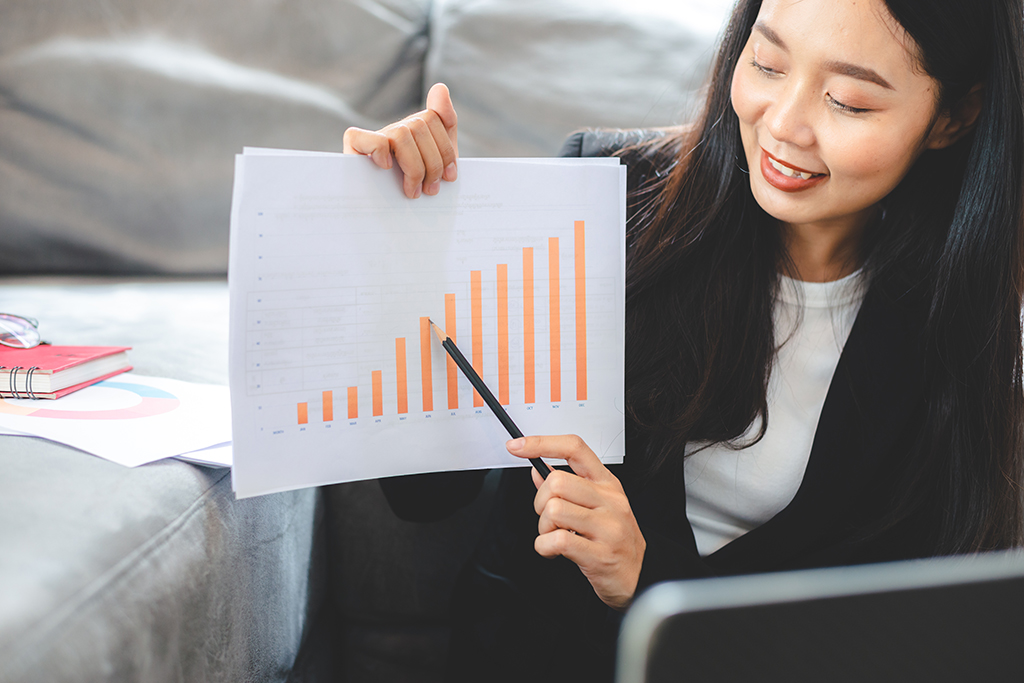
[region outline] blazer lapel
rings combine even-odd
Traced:
[[[866,296],[840,358],[819,419],[805,475],[795,497],[788,506],[764,524],[733,541],[705,559],[718,573],[729,574],[768,571],[784,568],[808,546],[838,528],[843,518],[865,493],[871,479],[894,457],[893,446],[907,426],[923,390],[917,342],[922,318],[918,309],[886,296],[878,287],[872,287]]]

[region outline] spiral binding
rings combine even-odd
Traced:
[[[28,369],[26,376],[26,393],[30,399],[37,400],[38,398],[32,390],[32,376],[35,371],[39,369],[39,366],[33,366]]]
[[[9,389],[15,399],[21,398],[16,390],[16,379],[17,371],[24,366],[13,366],[10,372],[9,381]]]
[[[25,393],[26,397],[35,400],[39,399],[32,388],[32,377],[35,371],[41,368],[38,366],[32,366],[27,369],[26,376],[26,388]],[[16,383],[16,378],[18,370],[23,369],[24,366],[14,366],[10,369],[9,380],[9,391],[15,399],[23,398],[17,390]],[[3,370],[7,367],[0,365],[0,370]]]

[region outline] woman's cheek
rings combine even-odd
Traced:
[[[906,147],[906,141],[880,135],[851,136],[847,131],[846,135],[837,134],[835,143],[829,146],[830,170],[834,175],[864,183],[875,188],[873,193],[880,193],[884,196],[900,179],[909,165],[911,158]]]
[[[752,91],[751,84],[747,82],[747,78],[738,66],[733,77],[731,89],[731,101],[733,109],[740,121],[744,123],[749,123],[752,118],[751,112],[752,108],[751,103],[751,97]]]

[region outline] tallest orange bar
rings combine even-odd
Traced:
[[[575,271],[574,275],[575,283],[575,318],[576,340],[576,371],[577,401],[587,401],[587,352],[586,329],[586,294],[585,271],[585,246],[584,221],[575,221],[575,234],[574,255]]]
[[[556,236],[548,240],[549,296],[550,372],[551,402],[561,402],[560,334],[560,314],[559,267],[559,240]]]

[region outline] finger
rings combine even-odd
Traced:
[[[539,490],[535,498],[535,511],[539,516],[552,499],[561,499],[580,506],[591,509],[601,506],[604,501],[604,497],[594,482],[573,474],[557,470],[553,470]]]
[[[518,457],[526,458],[547,457],[564,459],[577,475],[596,482],[615,480],[615,478],[582,439],[575,435],[565,435],[563,436],[531,436],[507,441],[506,446],[510,453]]]
[[[538,535],[535,541],[535,549],[537,553],[546,558],[551,558],[559,556],[563,556],[579,565],[585,565],[592,559],[595,543],[581,535],[572,533],[564,529],[557,529],[548,533]]]
[[[426,111],[424,114],[411,117],[407,120],[407,125],[412,134],[418,148],[424,169],[424,175],[422,185],[424,193],[430,195],[436,195],[440,187],[440,181],[445,165],[439,146],[439,141],[435,139],[434,134],[428,121],[436,119],[436,115]],[[447,138],[441,130],[442,142],[446,142]],[[435,123],[436,128],[440,131],[440,123]]]
[[[543,476],[538,472],[536,468],[531,466],[532,479],[537,489],[539,490],[543,484],[545,480]],[[553,473],[556,470],[552,470]]]
[[[423,117],[429,128],[433,140],[436,145],[441,157],[442,169],[442,177],[449,182],[457,178],[456,163],[457,153],[440,117],[433,111],[428,110]]]
[[[436,112],[442,122],[454,149],[455,156],[458,157],[458,141],[457,116],[447,86],[442,83],[435,83],[428,92],[426,102],[427,109]],[[455,177],[446,179],[454,181]]]
[[[361,154],[370,156],[376,165],[387,170],[392,167],[391,143],[387,136],[380,132],[366,130],[350,126],[345,132],[343,138],[343,152],[350,154]]]
[[[380,132],[390,139],[391,145],[395,160],[403,174],[403,189],[406,196],[412,199],[420,196],[426,173],[426,169],[419,146],[411,129],[406,119],[385,128]]]
[[[591,509],[577,505],[563,499],[556,498],[551,500],[544,508],[538,520],[538,533],[543,534],[559,529],[564,529],[583,536],[592,540],[597,540],[601,533],[600,521],[603,516]]]
[[[418,181],[423,193],[434,196],[439,192],[441,178],[451,174],[446,173],[448,166],[455,162],[455,152],[441,120],[434,111],[424,110],[382,129],[381,133],[390,138],[399,166],[405,174],[405,191],[408,197],[420,196],[414,187]]]

